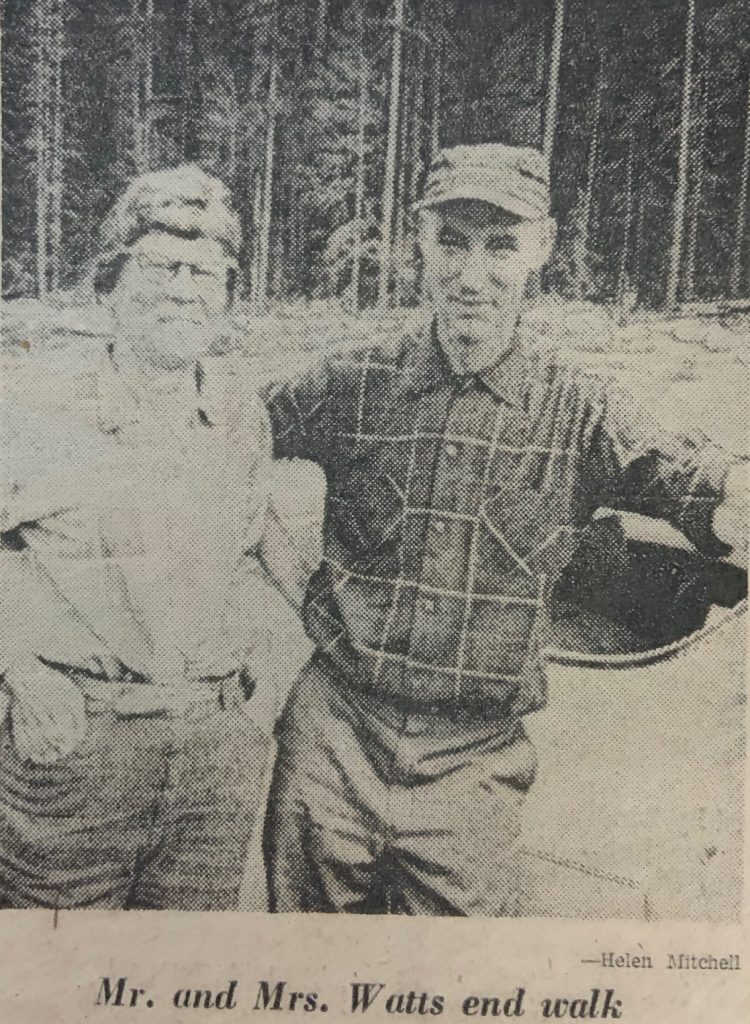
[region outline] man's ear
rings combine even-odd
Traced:
[[[541,271],[550,258],[556,239],[556,221],[549,216],[541,220],[528,223],[524,226],[529,232],[526,245],[524,247],[526,254],[525,268],[527,272],[533,274]]]
[[[557,233],[557,224],[553,217],[546,217],[543,223],[540,227],[540,250],[541,264],[543,265],[547,263],[552,253],[556,241]]]
[[[236,267],[230,267],[227,269],[226,284],[227,294],[226,309],[228,310],[233,307],[235,299],[235,294],[237,286],[238,272]]]

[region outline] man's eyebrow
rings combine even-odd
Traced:
[[[207,200],[203,198],[199,197],[180,196],[170,200],[165,205],[174,206],[182,206],[195,207],[201,209],[206,209],[207,205]]]
[[[438,236],[440,239],[446,235],[452,235],[462,239],[467,237],[467,231],[462,231],[458,228],[448,224],[442,224],[439,229]]]
[[[513,245],[517,245],[518,241],[517,237],[513,232],[508,230],[498,229],[490,233],[487,238],[487,242],[501,242],[505,244],[508,243]]]

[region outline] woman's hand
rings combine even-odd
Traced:
[[[10,703],[11,732],[18,755],[23,759],[45,764],[54,762],[71,753],[84,737],[87,726],[85,698],[77,684],[62,673],[45,665],[32,654],[20,659],[14,659],[4,673],[3,690]]]

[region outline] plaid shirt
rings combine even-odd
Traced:
[[[722,451],[702,438],[680,438],[664,431],[630,399],[598,379],[529,354],[521,346],[494,368],[478,375],[456,376],[447,365],[432,327],[422,324],[376,346],[338,353],[273,392],[269,401],[276,456],[309,458],[322,466],[328,479],[323,562],[311,580],[304,608],[305,626],[321,653],[348,683],[415,706],[479,707],[493,717],[523,714],[545,703],[539,652],[549,629],[549,597],[555,582],[576,551],[579,533],[600,505],[667,518],[705,552],[723,553],[710,528],[727,463]]]

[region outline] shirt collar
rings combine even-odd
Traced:
[[[109,342],[99,358],[96,375],[97,405],[99,427],[104,433],[113,434],[124,428],[138,421],[138,408],[133,396],[126,385],[115,361],[114,344]]]
[[[408,346],[404,363],[404,368],[408,375],[408,390],[417,395],[425,393],[450,380],[453,375],[449,365],[440,347],[437,337],[436,322],[431,318],[424,318],[407,330],[403,339]]]
[[[410,344],[406,359],[406,368],[410,376],[409,390],[416,394],[426,393],[443,383],[447,383],[458,378],[451,368],[440,346],[437,335],[437,324],[433,318],[420,323],[408,333],[406,339]],[[476,374],[466,374],[467,379],[473,377],[491,391],[496,398],[512,407],[522,407],[529,377],[529,364],[528,357],[522,346],[518,345],[493,366]]]
[[[149,388],[148,402],[145,395],[140,397],[127,384],[127,356],[118,358],[114,343],[109,342],[100,359],[97,373],[98,417],[100,429],[106,433],[115,433],[120,430],[134,425],[142,420],[147,405],[152,404],[163,407],[163,403],[170,403],[184,409],[186,422],[199,412],[199,391],[201,376],[196,373],[194,384],[188,376],[176,386],[178,379],[166,377],[161,381],[155,381]]]
[[[499,399],[514,408],[522,408],[528,385],[529,373],[529,362],[526,354],[521,347],[516,347],[499,362],[477,375],[479,380]]]

